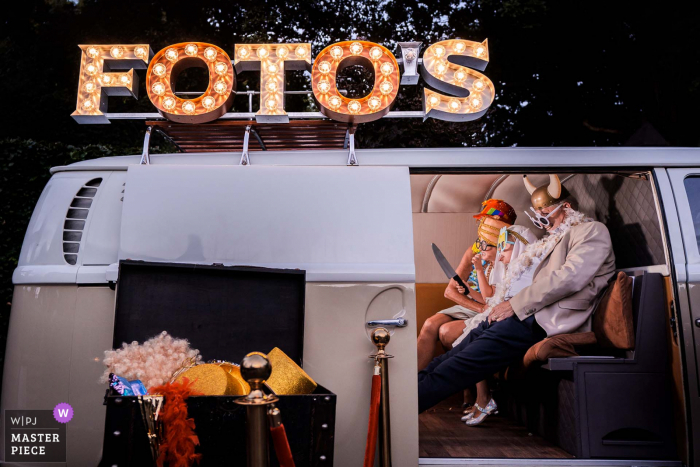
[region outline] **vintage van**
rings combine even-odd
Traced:
[[[107,157],[55,168],[30,220],[16,271],[2,391],[2,409],[49,409],[59,402],[69,402],[77,414],[68,425],[67,466],[94,466],[100,462],[105,421],[104,386],[100,384],[103,351],[112,347],[119,260],[127,259],[180,263],[239,265],[306,270],[303,368],[337,395],[334,465],[356,467],[362,463],[367,424],[373,346],[368,321],[388,320],[392,335],[387,351],[396,357],[390,362],[391,446],[394,465],[691,465],[700,463],[700,390],[697,346],[700,330],[700,150],[677,148],[470,148],[356,150],[359,166],[346,167],[347,151],[267,151],[253,154],[250,165],[239,165],[240,153],[152,155],[146,165],[140,156]],[[533,227],[523,213],[530,201],[521,179],[527,173],[535,183],[543,183],[547,173],[557,173],[578,201],[580,210],[609,226],[619,269],[633,277],[634,348],[626,351],[597,345],[580,351],[580,356],[551,357],[539,350],[524,375],[500,377],[494,385],[501,412],[475,428],[460,422],[462,398],[459,394],[419,416],[417,406],[416,338],[425,319],[451,303],[443,297],[447,280],[434,258],[429,245],[436,243],[455,267],[477,236],[473,216],[486,198],[504,198],[521,214],[516,223]]]

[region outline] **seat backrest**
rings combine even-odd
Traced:
[[[634,297],[634,280],[621,271],[613,276],[606,291],[603,293],[593,317],[593,327],[598,343],[601,347],[611,349],[630,350],[634,349],[635,341]],[[641,281],[638,281],[638,288],[641,288]]]
[[[644,272],[642,276],[633,276],[633,311],[636,343],[634,351],[628,353],[628,357],[634,360],[640,367],[635,371],[647,371],[656,372],[665,371],[668,361],[667,334],[666,305],[662,274]]]

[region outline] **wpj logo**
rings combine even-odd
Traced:
[[[6,410],[4,420],[4,443],[5,447],[4,462],[66,462],[66,423],[73,418],[73,409],[68,404],[60,403],[52,410]]]

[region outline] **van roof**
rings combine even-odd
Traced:
[[[480,148],[402,148],[380,149],[355,149],[359,165],[370,166],[406,166],[412,168],[472,168],[476,169],[539,168],[559,167],[598,168],[700,167],[700,148],[660,147],[586,147],[564,148],[560,147],[526,148],[515,147],[503,148]],[[258,151],[249,153],[252,165],[328,166],[345,166],[348,158],[348,150],[307,150],[303,151]],[[194,153],[150,154],[151,163],[161,165],[240,165],[241,152],[225,152],[221,153]],[[116,170],[127,170],[128,166],[140,164],[140,154],[92,159],[52,168],[51,173],[67,171]]]

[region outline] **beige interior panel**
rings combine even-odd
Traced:
[[[477,236],[477,224],[473,217],[474,213],[413,213],[413,219],[415,267],[416,271],[416,283],[448,283],[447,278],[435,259],[430,243],[435,243],[441,250],[453,267],[457,267],[466,250],[471,247]]]
[[[310,283],[306,287],[304,354],[304,368],[320,385],[325,385],[337,395],[334,465],[338,467],[355,467],[362,465],[367,432],[371,379],[374,363],[368,356],[377,350],[368,338],[366,319],[389,319],[399,316],[405,317],[409,323],[407,327],[395,328],[386,352],[395,356],[389,361],[392,459],[395,466],[418,466],[418,419],[415,293],[414,284],[336,283]]]

